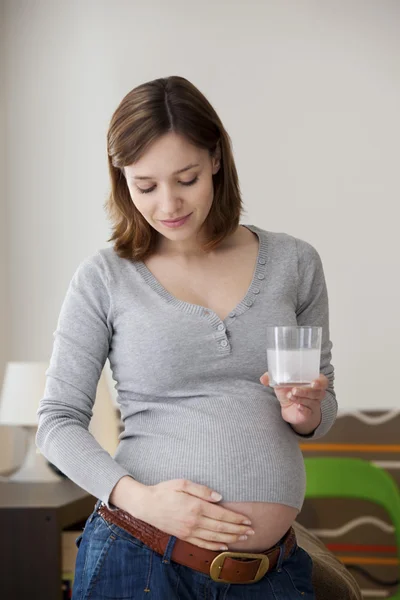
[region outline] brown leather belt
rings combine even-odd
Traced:
[[[261,553],[227,552],[220,552],[204,549],[177,538],[172,551],[171,560],[175,562],[210,576],[214,581],[228,583],[254,583],[262,578],[268,572],[276,568],[280,551],[279,546],[275,546]],[[102,503],[96,511],[109,523],[117,525],[132,535],[158,554],[164,555],[170,536],[149,524],[133,517],[122,509],[110,510]],[[287,558],[296,544],[296,538],[293,528],[290,528],[282,540],[284,547],[284,553],[283,558]]]

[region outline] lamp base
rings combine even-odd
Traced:
[[[23,463],[21,467],[6,480],[9,482],[36,482],[41,483],[62,481],[62,478],[55,473],[49,466],[46,459],[38,450],[35,443],[37,427],[23,427],[27,432],[27,445],[28,449]]]

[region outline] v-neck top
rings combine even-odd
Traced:
[[[178,309],[190,314],[208,317],[211,326],[222,331],[224,326],[228,327],[232,320],[246,312],[254,303],[257,296],[261,291],[264,285],[267,260],[267,237],[259,233],[255,227],[248,225],[243,225],[257,235],[259,243],[257,258],[255,264],[251,283],[245,295],[237,305],[229,313],[223,320],[210,309],[199,305],[186,302],[177,298],[167,290],[163,286],[143,262],[135,262],[136,268],[147,284],[167,302]]]
[[[72,480],[108,505],[111,491],[121,477],[128,475],[147,485],[181,477],[207,485],[221,493],[225,502],[262,501],[280,503],[300,509],[304,500],[305,484],[304,463],[298,443],[301,437],[282,418],[279,403],[272,388],[263,386],[258,379],[267,370],[266,329],[269,325],[317,325],[323,328],[320,371],[326,375],[330,384],[322,403],[322,421],[311,437],[320,437],[328,431],[336,417],[337,405],[333,387],[334,371],[331,361],[327,291],[321,260],[316,250],[306,242],[284,233],[268,232],[251,225],[246,225],[259,238],[259,248],[251,283],[244,297],[223,321],[209,308],[182,301],[169,293],[143,263],[119,257],[113,248],[102,249],[81,263],[71,281],[59,316],[44,396],[39,405],[37,443],[43,454]],[[88,430],[98,381],[107,357],[111,366],[124,428],[114,458],[103,450]]]

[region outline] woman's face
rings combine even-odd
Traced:
[[[138,210],[152,227],[169,241],[182,243],[195,241],[206,219],[212,205],[214,192],[212,176],[219,170],[219,159],[211,157],[208,151],[194,146],[184,137],[173,132],[169,132],[155,141],[139,160],[124,168],[127,183],[132,200]]]

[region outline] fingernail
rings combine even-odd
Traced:
[[[254,530],[248,530],[247,532],[246,530],[246,535],[253,535],[255,534]]]
[[[287,395],[287,398],[290,399],[292,398],[292,394],[290,391]]]
[[[222,546],[220,546],[220,550],[224,550],[222,551],[227,550],[228,550],[228,547],[224,545]]]
[[[298,391],[297,388],[294,388],[292,391],[293,395],[296,395]]]
[[[218,501],[222,499],[222,495],[216,492],[212,492],[211,494],[211,498]]]
[[[245,520],[241,522],[243,523],[241,524],[250,525],[251,525],[251,521],[249,520]]]
[[[315,381],[311,383],[311,387],[314,388],[318,387],[317,386],[317,381],[316,383]]]
[[[248,539],[247,536],[248,535],[242,535],[237,539],[242,540],[244,540]]]

